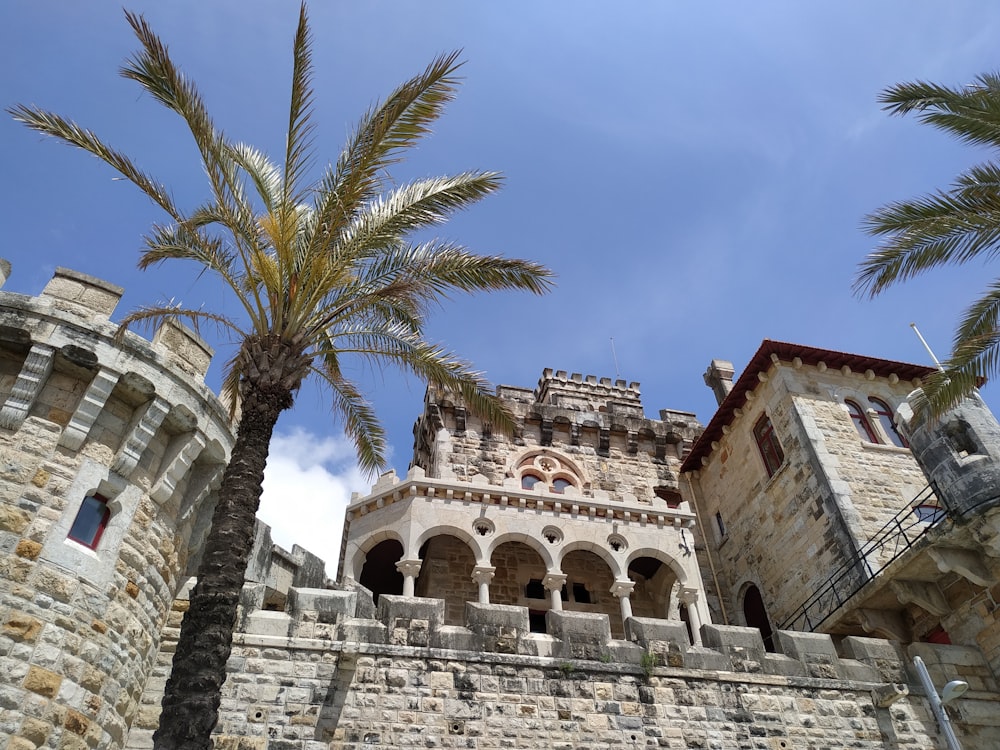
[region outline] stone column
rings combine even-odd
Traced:
[[[478,603],[483,604],[489,604],[490,600],[489,585],[495,574],[495,567],[487,566],[476,566],[473,571],[472,576],[473,580],[478,586]]]
[[[414,560],[400,560],[396,565],[397,570],[402,573],[404,577],[403,589],[402,596],[413,597],[415,589],[415,581],[420,572],[422,561],[418,559]]]
[[[694,641],[694,645],[702,646],[702,640],[700,631],[702,623],[698,605],[700,593],[698,589],[690,588],[683,588],[680,593],[680,600],[686,607]]]
[[[567,575],[560,573],[547,573],[543,580],[543,585],[550,594],[550,608],[554,611],[562,611],[562,606],[561,590],[567,580]]]
[[[634,589],[635,583],[629,579],[615,581],[610,589],[610,593],[619,598],[622,616],[623,628],[627,619],[632,618],[632,611],[630,601],[630,595]]]

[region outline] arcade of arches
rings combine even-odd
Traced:
[[[486,602],[527,607],[532,630],[545,633],[545,614],[550,608],[608,614],[613,637],[624,638],[623,620],[629,616],[687,620],[688,611],[679,600],[680,585],[676,574],[666,562],[650,556],[637,556],[628,563],[628,583],[616,580],[611,564],[593,551],[579,547],[554,556],[557,565],[550,569],[537,549],[521,541],[504,541],[491,551],[488,566],[478,565],[469,544],[456,536],[442,533],[428,539],[419,550],[419,561],[403,561],[403,545],[394,539],[381,541],[369,550],[358,579],[360,583],[372,591],[376,601],[381,594],[405,594],[440,598],[445,600],[445,624],[464,625],[466,602]]]

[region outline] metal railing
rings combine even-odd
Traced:
[[[780,630],[813,631],[863,587],[880,573],[904,552],[912,547],[919,538],[947,515],[947,509],[929,484],[887,523],[849,559],[824,581],[812,595],[778,626]]]

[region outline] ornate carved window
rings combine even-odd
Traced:
[[[514,469],[515,476],[519,476],[522,489],[530,490],[544,488],[553,493],[562,494],[569,488],[580,488],[580,480],[569,463],[558,458],[546,452],[530,455],[521,460]]]

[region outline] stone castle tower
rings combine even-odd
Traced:
[[[414,456],[405,478],[388,473],[347,508],[338,582],[325,579],[323,561],[303,549],[282,550],[261,525],[245,584],[215,740],[218,750],[371,750],[375,748],[608,748],[873,749],[941,746],[940,734],[909,660],[920,655],[937,684],[960,678],[971,688],[949,711],[966,750],[1000,747],[1000,548],[997,531],[1000,426],[976,398],[937,424],[911,424],[905,400],[929,369],[904,363],[766,340],[736,381],[731,364],[716,360],[705,377],[721,404],[706,427],[682,410],[645,417],[638,384],[545,370],[535,388],[498,387],[517,424],[509,437],[476,420],[455,396],[431,387],[414,429]],[[168,325],[149,342],[131,335],[119,340],[109,319],[122,290],[98,280],[60,268],[38,298],[0,292],[0,750],[149,748],[179,620],[231,436],[220,404],[202,383],[211,353],[189,330]]]
[[[218,401],[202,382],[212,353],[190,330],[172,324],[159,329],[151,342],[130,334],[119,340],[110,318],[123,290],[98,279],[60,268],[38,298],[0,291],[0,628],[0,735],[11,737],[5,747],[121,748],[139,707],[139,698],[158,653],[166,615],[192,564],[211,514],[213,489],[232,447],[228,421]]]

